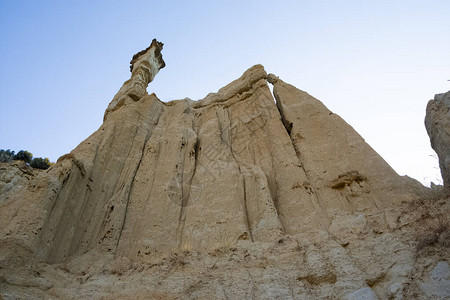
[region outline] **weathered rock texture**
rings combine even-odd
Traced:
[[[400,177],[345,121],[331,112],[318,100],[272,75],[268,76],[261,65],[256,65],[227,86],[199,101],[187,99],[163,103],[155,96],[141,93],[141,87],[126,82],[109,106],[102,126],[70,153],[61,157],[57,163],[10,197],[0,201],[0,268],[5,294],[20,297],[28,295],[70,298],[102,297],[195,298],[345,298],[349,299],[402,298],[413,293],[426,296],[437,285],[443,294],[448,272],[448,259],[445,255],[448,239],[445,216],[448,200],[421,204],[427,213],[417,212],[417,205],[431,192],[412,179]],[[443,220],[444,228],[430,234],[435,240],[423,242],[423,250],[435,244],[435,251],[427,266],[439,269],[434,273],[417,262],[416,231],[411,224],[438,216]],[[155,41],[141,57],[157,62],[152,73],[164,65]],[[407,284],[427,282],[430,288],[407,289]],[[137,57],[133,65],[132,83],[139,69]],[[116,285],[117,276],[125,276],[126,285]],[[418,280],[412,277],[412,269],[424,273]],[[275,101],[268,86],[268,81],[274,85]],[[432,278],[439,272],[439,282]]]
[[[35,169],[26,164],[25,162],[20,160],[16,160],[9,163],[0,163],[0,205],[6,200],[15,195],[16,191],[22,188],[25,188],[32,179],[37,176],[43,171],[39,169]]]
[[[154,38],[150,46],[134,55],[130,63],[131,78],[123,84],[123,85],[111,102],[105,112],[104,120],[110,112],[134,101],[139,101],[140,99],[148,94],[146,90],[148,85],[154,78],[159,71],[161,69],[165,67],[165,63],[162,57],[161,51],[163,47],[163,43],[159,42]]]
[[[447,188],[450,188],[450,91],[443,94],[437,94],[434,99],[429,101],[427,106],[426,113],[425,124],[431,143],[432,148],[435,150],[439,158],[439,164],[444,184]]]

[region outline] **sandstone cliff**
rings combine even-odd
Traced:
[[[425,125],[430,139],[432,148],[435,150],[439,158],[439,165],[444,184],[448,188],[450,188],[450,91],[443,94],[437,94],[434,99],[429,101],[426,111]]]
[[[155,42],[135,59],[132,78],[125,83],[108,107],[103,125],[70,153],[61,157],[56,164],[9,197],[0,201],[0,226],[2,286],[11,295],[34,295],[77,298],[125,295],[135,297],[272,298],[346,297],[350,299],[401,298],[410,295],[431,295],[437,285],[438,296],[445,292],[446,279],[433,280],[431,272],[437,268],[441,277],[448,273],[448,229],[437,233],[437,240],[423,246],[436,245],[427,270],[417,258],[415,224],[440,217],[445,227],[448,198],[430,203],[426,201],[432,192],[412,179],[399,176],[364,140],[352,127],[310,95],[267,73],[261,65],[254,66],[230,84],[198,101],[187,99],[164,102],[142,90],[165,64],[160,54],[162,45]],[[111,287],[119,275],[127,282],[144,281],[124,289]],[[430,288],[408,289],[405,285],[418,282],[429,284]],[[413,279],[412,268],[423,275]],[[17,275],[10,275],[8,270],[15,268]],[[268,85],[274,84],[273,97]],[[145,60],[138,64],[139,57]]]

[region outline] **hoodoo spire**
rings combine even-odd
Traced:
[[[161,51],[163,48],[163,43],[153,39],[149,47],[135,54],[130,62],[131,78],[125,82],[113,99],[105,112],[104,118],[105,120],[109,113],[128,103],[135,101],[139,101],[142,97],[148,94],[146,90],[148,85],[155,77],[159,70],[165,67],[165,63],[162,57]]]

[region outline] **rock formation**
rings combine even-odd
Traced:
[[[161,51],[163,47],[163,43],[159,42],[155,39],[153,39],[149,47],[135,54],[130,62],[130,66],[131,78],[123,84],[123,85],[111,102],[105,112],[104,119],[106,119],[108,113],[117,109],[124,105],[131,103],[133,101],[138,101],[147,94],[147,86],[154,78],[159,71],[161,69],[165,67],[165,63],[162,58]]]
[[[0,206],[2,202],[14,196],[17,191],[22,188],[25,188],[32,179],[37,176],[43,171],[39,169],[35,169],[31,167],[21,160],[16,160],[9,163],[0,163]]]
[[[444,295],[448,265],[445,250],[449,237],[439,230],[432,266],[444,279],[438,282],[414,258],[416,252],[408,244],[416,236],[411,224],[427,215],[411,208],[431,192],[414,180],[399,176],[364,140],[354,129],[315,98],[272,75],[268,75],[261,65],[253,66],[232,83],[198,101],[187,99],[164,103],[154,94],[147,95],[145,88],[164,64],[160,52],[163,44],[154,40],[150,47],[133,57],[131,79],[124,84],[106,110],[104,122],[99,129],[49,169],[0,204],[0,269],[7,295],[33,295],[77,298],[119,296],[139,297],[260,298],[307,298],[328,297],[354,299],[399,298],[412,294],[433,295],[435,288]],[[143,282],[119,289],[100,287],[102,281],[125,275],[129,282]],[[431,287],[413,291],[404,287],[415,280],[410,274],[413,267],[425,273],[418,279]],[[433,217],[443,217],[448,201],[421,205],[433,207]],[[63,287],[74,275],[83,286]],[[273,97],[267,83],[274,84]],[[12,267],[16,275],[8,275]],[[58,274],[62,268],[67,274]]]
[[[443,94],[437,94],[434,99],[429,101],[427,106],[426,113],[425,124],[431,143],[432,148],[435,150],[439,158],[439,164],[444,184],[447,188],[450,188],[450,91]]]

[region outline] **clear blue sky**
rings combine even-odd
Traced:
[[[347,121],[402,175],[408,175],[425,183],[441,179],[423,124],[426,104],[435,94],[450,91],[450,1],[272,1],[69,1],[14,1],[0,0],[0,148],[18,151],[25,148],[37,156],[48,157],[53,161],[71,150],[101,125],[104,111],[112,98],[130,74],[128,64],[133,54],[147,47],[154,37],[165,43],[163,55],[167,65],[150,85],[147,91],[156,93],[161,100],[166,101],[188,97],[199,99],[237,78],[250,66],[260,63],[271,73],[318,98]]]

